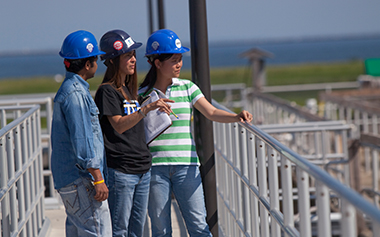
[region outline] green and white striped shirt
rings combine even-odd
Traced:
[[[175,118],[174,115],[170,115],[172,122],[172,126],[159,136],[149,145],[152,156],[152,165],[199,165],[199,160],[196,151],[195,143],[191,133],[191,121],[193,106],[197,101],[204,96],[198,86],[191,81],[177,78],[173,78],[172,83],[166,90],[165,94],[155,88],[160,98],[168,98],[175,101],[171,106],[172,110],[180,119]],[[139,94],[145,93],[146,87],[139,90]]]

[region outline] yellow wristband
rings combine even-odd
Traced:
[[[99,184],[104,183],[104,179],[102,179],[102,180],[94,182],[93,184],[95,185]]]

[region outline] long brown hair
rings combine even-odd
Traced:
[[[135,66],[134,73],[131,75],[126,75],[126,77],[124,83],[128,90],[129,90],[131,98],[129,98],[129,97],[123,89],[123,84],[119,79],[120,73],[119,75],[120,61],[120,55],[112,59],[107,59],[104,63],[107,67],[102,83],[99,87],[105,84],[109,84],[113,86],[116,90],[120,92],[126,100],[137,100],[138,84],[137,73],[136,68],[136,64]],[[134,51],[134,57],[136,53]]]
[[[172,54],[165,54],[157,55],[158,54],[154,55],[148,56],[149,63],[151,64],[151,67],[149,71],[145,77],[144,81],[141,83],[140,88],[146,87],[147,85],[147,88],[143,94],[145,96],[154,86],[156,82],[157,78],[157,69],[155,63],[153,62],[157,59],[161,62],[162,62],[169,59],[174,55]]]

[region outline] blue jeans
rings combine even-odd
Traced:
[[[110,236],[112,233],[110,213],[107,200],[102,202],[96,201],[94,198],[96,191],[90,179],[84,178],[79,178],[72,183],[57,190],[60,195],[66,210],[67,217],[66,220],[66,236],[70,237],[95,236]]]
[[[143,231],[146,218],[148,202],[148,196],[150,184],[151,172],[149,171],[144,174],[127,174],[108,167],[108,174],[109,196],[108,200],[111,214],[112,224],[113,236],[125,236],[139,237],[143,236]]]
[[[162,165],[158,166],[152,166],[152,171],[151,184],[149,198],[149,205],[148,209],[151,220],[152,237],[165,236],[172,236],[171,215],[171,192],[173,191],[186,224],[188,232],[190,236],[212,236],[206,221],[206,212],[203,191],[202,182],[198,166],[194,165]]]

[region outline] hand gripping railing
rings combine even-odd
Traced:
[[[356,192],[341,183],[319,167],[313,164],[256,127],[245,122],[241,123],[223,124],[214,122],[215,155],[218,198],[219,228],[225,236],[279,236],[283,233],[287,236],[329,236],[336,235],[357,237],[356,220],[356,209],[371,220],[373,233],[380,233],[380,210]],[[333,210],[330,206],[333,198],[339,200],[339,210]],[[316,186],[315,191],[309,190],[310,180],[314,180]],[[228,110],[224,107],[213,102],[217,108]],[[313,216],[311,210],[317,210]]]
[[[1,232],[0,236],[8,237],[13,236],[45,236],[48,230],[50,221],[44,216],[44,194],[42,153],[41,136],[40,109],[40,105],[31,105],[27,106],[8,106],[0,107],[0,116],[2,125],[7,124],[0,129],[0,185],[1,219]],[[6,111],[11,111],[15,112],[17,118],[8,124],[6,120]]]

